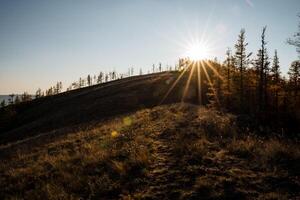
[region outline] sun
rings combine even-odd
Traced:
[[[207,59],[209,56],[209,48],[204,44],[199,43],[195,43],[188,46],[186,54],[186,57],[190,58],[192,60],[197,61]]]

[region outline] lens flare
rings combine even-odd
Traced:
[[[209,56],[209,48],[204,44],[197,43],[195,44],[190,45],[187,49],[186,56],[187,57],[194,61],[198,61],[200,60],[207,59]]]
[[[120,134],[116,131],[112,131],[111,133],[111,137],[114,138],[118,137],[119,135]]]

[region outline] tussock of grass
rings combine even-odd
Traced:
[[[227,146],[229,152],[236,156],[240,158],[246,158],[244,159],[254,160],[267,168],[272,169],[289,169],[289,173],[296,175],[297,171],[295,169],[300,167],[300,155],[299,148],[294,144],[290,142],[286,141],[281,141],[277,139],[258,139],[254,137],[244,137],[232,140]]]
[[[206,133],[207,137],[213,137],[217,136],[223,138],[233,138],[237,136],[237,128],[235,124],[235,118],[233,115],[221,113],[219,111],[207,109],[200,109],[198,118],[197,122],[202,126]]]
[[[288,170],[288,172],[292,175],[299,176],[300,162],[300,152],[299,148],[296,144],[284,142],[280,141],[276,139],[271,139],[263,144],[260,150],[261,161],[268,167],[272,168],[276,168]]]
[[[230,153],[240,158],[244,158],[249,159],[255,156],[257,149],[258,141],[254,138],[246,137],[248,138],[240,139],[234,139],[229,143],[228,143],[227,147]]]

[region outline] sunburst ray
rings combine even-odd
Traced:
[[[183,102],[185,97],[186,97],[186,95],[188,91],[191,80],[194,70],[195,66],[194,62],[192,62],[189,67],[190,69],[191,67],[190,72],[188,79],[186,83],[182,97],[181,102]]]
[[[160,102],[159,105],[162,104],[171,92],[180,80],[184,74],[187,70],[186,66],[178,77],[173,83],[169,89]]]

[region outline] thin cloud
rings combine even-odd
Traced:
[[[253,2],[250,0],[246,0],[246,2],[249,6],[253,8],[254,6]]]

